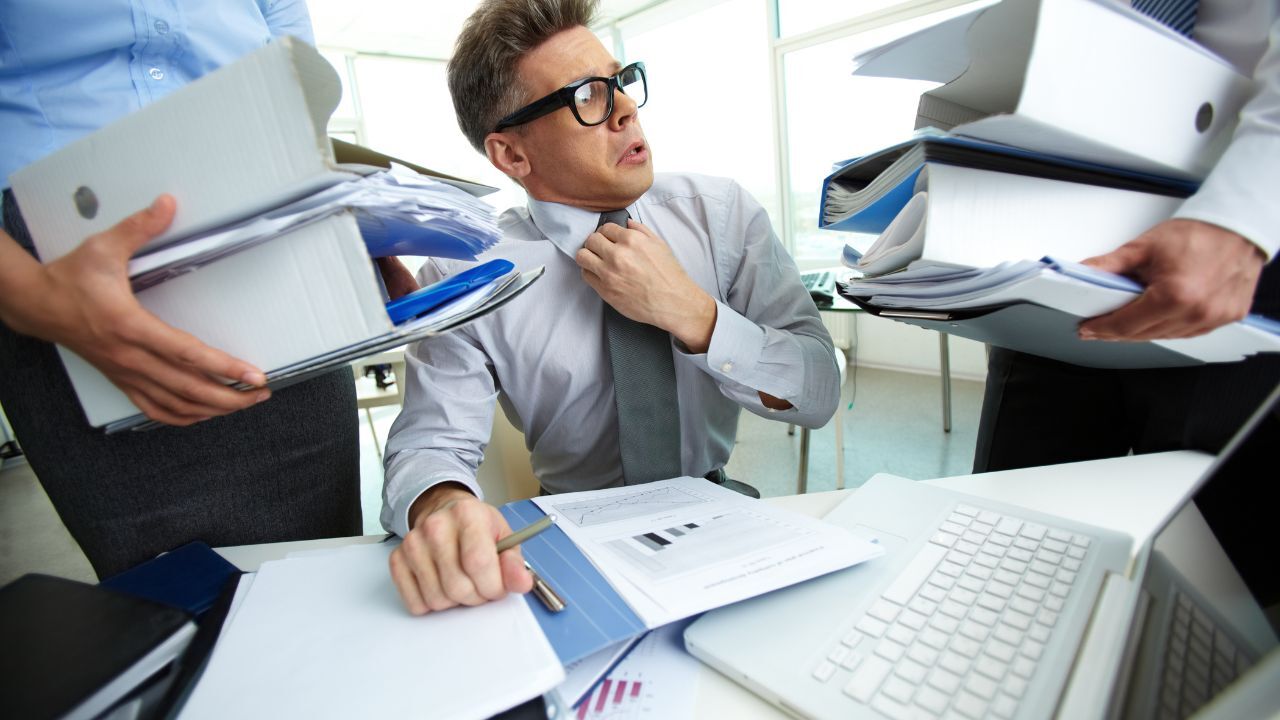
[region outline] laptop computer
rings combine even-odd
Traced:
[[[794,587],[708,613],[685,630],[686,647],[692,654],[793,716],[818,718],[1025,718],[1053,716],[1186,717],[1237,684],[1280,712],[1276,630],[1280,625],[1280,579],[1274,559],[1273,506],[1266,504],[1269,454],[1280,440],[1280,387],[1276,388],[1129,563],[1134,541],[1125,534],[892,476],[876,476],[825,518],[886,547],[885,556]],[[1267,655],[1272,681],[1234,682]],[[1079,654],[1087,630],[1089,657]]]

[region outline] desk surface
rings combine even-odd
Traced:
[[[968,475],[925,481],[939,486],[1123,532],[1136,539],[1135,547],[1153,534],[1163,520],[1213,460],[1203,453],[1181,451],[974,475]],[[715,671],[703,665],[699,676],[696,717],[783,718],[787,716]],[[253,572],[262,562],[281,558],[293,551],[381,541],[384,535],[218,548],[218,552],[242,569]],[[857,489],[770,498],[769,503],[820,518]]]

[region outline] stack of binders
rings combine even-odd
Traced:
[[[1252,90],[1251,81],[1183,36],[1126,7],[1104,0],[1001,0],[926,29],[856,58],[856,74],[929,80],[945,83],[921,96],[913,139],[838,166],[823,184],[820,227],[880,235],[865,254],[847,246],[843,262],[863,274],[840,289],[847,298],[875,314],[1009,348],[1091,367],[1160,367],[1237,360],[1260,351],[1280,351],[1279,328],[1256,317],[1196,339],[1140,343],[1086,343],[1076,338],[1079,321],[1123,306],[1142,291],[1134,283],[1079,266],[1081,260],[1110,251],[1171,216],[1185,197],[1191,196],[1228,144],[1240,110]]]
[[[383,350],[448,330],[507,302],[539,276],[541,269],[513,269],[448,299],[450,306],[418,308],[427,316],[393,314],[373,258],[400,255],[430,255],[472,260],[501,237],[492,209],[478,197],[494,190],[327,137],[324,128],[342,93],[339,77],[312,46],[284,37],[13,174],[10,182],[41,259],[47,263],[71,251],[85,238],[108,229],[164,192],[177,198],[177,214],[169,230],[146,245],[130,262],[130,278],[140,303],[165,322],[264,369],[270,385],[277,388]],[[145,419],[127,397],[81,357],[58,347],[90,425],[112,431],[141,425]]]

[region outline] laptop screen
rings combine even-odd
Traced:
[[[1267,501],[1277,476],[1274,452],[1280,445],[1280,390],[1278,386],[1223,450],[1192,495],[1193,502],[1184,503],[1157,534],[1142,584],[1149,601],[1135,678],[1129,689],[1129,715],[1133,717],[1186,717],[1205,706],[1277,647],[1280,630],[1280,575],[1276,571],[1274,532],[1267,532],[1276,524],[1277,510]]]
[[[1264,609],[1271,626],[1280,634],[1280,576],[1276,559],[1277,535],[1274,531],[1278,516],[1276,504],[1268,500],[1280,475],[1280,464],[1276,460],[1280,445],[1280,396],[1273,393],[1255,426],[1220,463],[1194,497],[1194,502],[1209,528],[1260,607]]]

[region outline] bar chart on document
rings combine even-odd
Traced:
[[[636,490],[628,494],[561,505],[557,509],[567,520],[583,528],[651,516],[655,522],[651,525],[638,528],[631,524],[623,536],[603,540],[603,545],[634,570],[655,581],[663,580],[791,539],[794,531],[772,519],[745,509],[716,506],[706,497],[678,486]],[[680,520],[672,520],[672,514],[665,511],[680,511]],[[752,538],[752,543],[735,542],[734,538]],[[697,505],[707,505],[705,514],[698,511]]]
[[[880,549],[841,530],[805,516],[779,510],[699,478],[681,477],[640,485],[533,498],[533,502],[545,513],[558,515],[557,526],[590,560],[648,628],[656,628],[724,604],[734,602],[850,565],[878,554]]]
[[[688,622],[676,622],[648,634],[574,709],[572,717],[578,720],[632,720],[642,718],[653,720],[675,720],[692,715],[697,686],[698,662],[684,650],[682,636]]]

